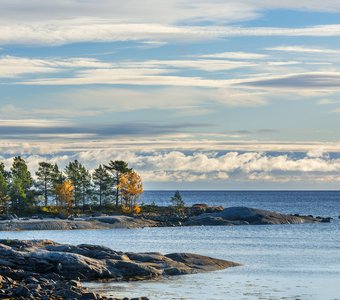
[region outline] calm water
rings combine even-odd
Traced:
[[[212,205],[233,206],[245,206],[279,211],[285,213],[317,214],[331,216],[336,216],[340,215],[340,191],[180,191],[183,199],[188,206],[197,203],[206,203]],[[140,200],[148,204],[154,202],[158,205],[170,205],[170,199],[173,195],[175,191],[146,191]]]
[[[90,243],[104,245],[121,251],[159,251],[164,253],[177,252],[193,252],[242,263],[244,266],[210,273],[175,277],[158,281],[127,283],[95,284],[96,290],[120,297],[147,296],[151,299],[293,299],[340,299],[340,219],[335,219],[331,223],[319,224],[260,226],[159,228],[101,230],[95,231],[61,231],[1,232],[0,237],[27,239],[47,238],[69,244]],[[208,202],[212,204],[225,206],[242,205],[293,213],[310,213],[315,215],[336,216],[340,214],[340,192],[183,192],[182,194],[187,203]],[[165,203],[174,192],[147,192],[144,196],[146,201],[152,201],[157,198]]]

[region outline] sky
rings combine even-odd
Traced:
[[[123,159],[143,176],[145,189],[257,190],[276,189],[340,189],[340,1],[336,0],[255,0],[234,1],[224,0],[124,0],[70,0],[48,1],[0,0],[0,159],[9,167],[14,156],[21,155],[26,159],[33,175],[40,160],[56,163],[62,168],[70,161],[77,159],[91,170],[110,160]]]

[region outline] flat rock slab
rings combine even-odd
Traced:
[[[113,227],[110,224],[97,221],[98,220],[86,221],[79,220],[75,221],[71,220],[51,219],[47,219],[37,220],[33,219],[27,220],[21,220],[15,219],[17,220],[4,221],[0,221],[0,231],[11,231],[34,230],[72,230],[81,229],[85,230],[94,229],[108,229]]]
[[[99,222],[103,224],[110,224],[112,229],[113,228],[133,228],[150,227],[154,227],[158,225],[158,223],[152,220],[149,220],[144,218],[136,217],[132,217],[124,215],[118,215],[116,216],[106,216],[94,217],[88,218],[88,220],[95,221]]]
[[[122,215],[118,215],[116,216],[89,217],[79,220],[46,219],[39,219],[19,220],[19,219],[0,221],[0,231],[11,231],[34,230],[78,230],[76,229],[85,230],[105,229],[120,228],[131,228],[154,227],[158,225],[158,223],[152,220],[145,219],[140,217],[133,217]]]

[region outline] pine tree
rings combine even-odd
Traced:
[[[107,170],[111,172],[113,176],[113,183],[115,187],[116,191],[115,193],[116,203],[117,208],[119,205],[119,198],[120,194],[119,192],[120,176],[125,173],[131,172],[133,170],[127,166],[129,165],[124,161],[120,160],[111,161],[113,160],[111,160],[108,165],[103,166],[107,169]]]
[[[171,197],[171,202],[176,213],[180,215],[183,214],[185,204],[179,191],[176,191],[174,195],[174,196]]]
[[[0,213],[7,213],[8,211],[8,206],[10,201],[10,197],[8,195],[8,172],[5,171],[5,168],[3,163],[1,161],[0,166]]]
[[[79,206],[82,201],[83,208],[86,204],[86,200],[89,196],[91,187],[91,176],[88,170],[77,160],[73,161],[75,162],[71,162],[66,166],[65,171],[67,178],[71,181],[74,188],[73,192],[74,194],[74,200],[75,206]]]
[[[39,162],[39,166],[37,171],[36,174],[37,178],[36,185],[39,191],[43,194],[44,198],[44,205],[47,206],[48,204],[48,198],[52,191],[53,187],[53,171],[54,167],[52,164],[45,162]]]
[[[99,165],[99,166],[94,172],[92,176],[95,189],[99,197],[99,206],[102,207],[104,201],[109,195],[111,191],[111,183],[112,179],[110,175],[105,168],[101,165]]]
[[[60,206],[60,201],[59,196],[57,192],[57,186],[65,182],[66,178],[64,174],[60,171],[58,165],[56,164],[54,164],[52,172],[52,192],[51,192],[54,197],[55,203],[57,205],[59,204]],[[73,193],[73,188],[72,191]]]
[[[14,158],[13,163],[11,169],[11,175],[10,194],[12,202],[13,209],[19,212],[32,206],[33,204],[33,194],[30,190],[32,186],[33,181],[25,160],[19,156]]]

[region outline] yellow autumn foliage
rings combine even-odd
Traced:
[[[133,210],[134,213],[136,214],[140,214],[142,211],[141,207],[137,205],[134,205]]]
[[[55,191],[58,199],[62,206],[63,205],[69,207],[71,207],[73,204],[74,199],[73,195],[74,187],[71,181],[69,180],[67,180],[62,183],[58,185],[57,186]]]
[[[124,201],[123,206],[129,207],[131,212],[136,204],[137,200],[139,197],[143,192],[143,186],[141,176],[137,173],[133,171],[132,171],[125,173],[121,174],[118,187],[119,190],[123,200]]]
[[[131,213],[131,211],[130,207],[124,206],[123,205],[121,209],[123,213]]]

